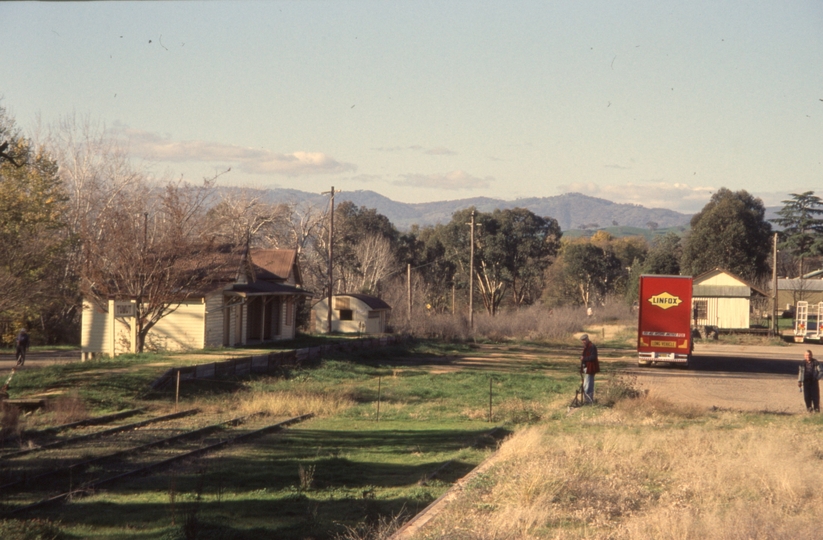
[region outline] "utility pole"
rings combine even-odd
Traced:
[[[334,205],[335,189],[333,185],[330,191],[320,193],[323,194],[330,194],[330,209],[328,249],[328,299],[327,322],[327,331],[330,335],[332,332],[332,312],[333,282],[333,243],[334,221]]]
[[[411,323],[412,317],[412,301],[411,278],[411,264],[407,262],[407,296],[408,318],[408,322]]]
[[[475,224],[475,210],[472,210],[471,215],[471,220],[470,225],[471,229],[470,256],[470,268],[469,291],[469,315],[470,329],[473,329],[473,291],[474,269],[474,246]]]
[[[773,243],[773,267],[772,271],[773,289],[773,302],[772,325],[772,336],[779,336],[779,328],[777,316],[778,310],[778,290],[777,267],[777,252],[778,234],[775,232]]]

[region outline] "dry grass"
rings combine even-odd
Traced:
[[[517,433],[501,447],[492,471],[474,479],[463,495],[438,517],[435,527],[425,530],[417,538],[526,539],[676,539],[680,540],[807,539],[819,538],[816,510],[823,506],[823,444],[818,423],[806,421],[806,417],[749,417],[729,412],[709,414],[649,397],[626,400],[609,409],[583,409],[554,425],[535,426]]]
[[[327,416],[339,413],[355,405],[355,400],[346,393],[331,390],[321,393],[306,391],[289,391],[257,392],[240,400],[237,409],[243,414],[250,414],[262,412],[275,416],[296,416],[313,412],[316,416]]]
[[[619,320],[632,320],[636,318],[622,302],[613,302],[596,309],[594,317],[587,317],[585,308],[577,306],[568,306],[551,309],[540,304],[501,312],[494,317],[482,312],[475,313],[473,331],[470,327],[467,317],[461,313],[455,315],[426,313],[416,314],[410,323],[403,320],[395,320],[396,331],[405,332],[420,337],[450,341],[464,341],[472,339],[486,339],[494,341],[521,339],[536,341],[555,340],[565,340],[570,335],[581,330],[588,325],[600,325],[604,323]]]
[[[52,400],[46,401],[45,412],[51,419],[50,423],[54,425],[59,425],[66,424],[82,420],[88,418],[88,413],[85,405],[82,399],[75,395],[62,395]]]

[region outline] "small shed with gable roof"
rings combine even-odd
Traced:
[[[386,302],[379,298],[363,294],[340,294],[332,296],[332,332],[349,333],[380,334],[386,332],[391,308]],[[324,298],[313,305],[311,327],[313,332],[322,333],[328,333],[328,298]]]
[[[753,297],[768,297],[768,294],[728,271],[717,268],[693,277],[693,324],[697,327],[709,326],[720,329],[749,329],[751,324],[752,302]]]

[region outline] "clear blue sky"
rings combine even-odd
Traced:
[[[701,208],[716,188],[746,189],[773,205],[793,192],[823,188],[823,2],[614,1],[291,1],[241,2],[0,2],[0,102],[27,132],[71,114],[87,115],[128,140],[130,153],[160,172],[179,173],[194,181],[230,166],[222,184],[293,188],[309,191],[370,189],[401,202],[420,202],[480,196],[512,199],[577,191],[612,200],[693,212]]]

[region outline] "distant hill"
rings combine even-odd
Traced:
[[[570,229],[562,231],[564,239],[584,238],[588,238],[592,236],[597,232],[601,230],[607,232],[613,237],[618,238],[630,236],[636,236],[643,237],[650,242],[659,236],[663,236],[670,232],[674,233],[681,236],[689,229],[688,225],[674,227],[654,229],[624,226],[614,227],[608,227],[597,229]]]
[[[524,198],[511,201],[482,197],[423,203],[404,203],[395,201],[370,190],[341,191],[336,197],[337,202],[350,201],[359,206],[373,208],[387,217],[399,230],[406,230],[415,224],[423,226],[449,222],[456,211],[473,206],[483,212],[490,212],[496,209],[525,208],[538,215],[551,217],[557,220],[562,230],[624,227],[649,228],[648,223],[652,222],[662,229],[688,226],[691,215],[660,208],[647,208],[639,205],[615,203],[607,200],[574,193],[542,198]],[[290,189],[264,189],[267,202],[297,202],[310,201],[321,206],[328,200],[327,196]]]

